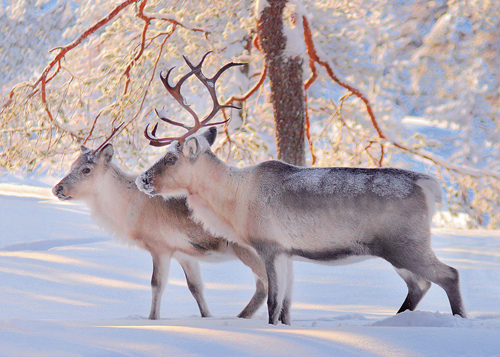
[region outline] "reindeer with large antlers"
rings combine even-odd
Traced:
[[[190,218],[191,213],[186,204],[186,198],[173,198],[165,200],[161,197],[150,197],[137,189],[135,182],[136,177],[125,173],[111,161],[115,150],[108,142],[121,126],[119,126],[103,144],[93,151],[83,146],[80,155],[71,166],[71,172],[53,188],[53,192],[60,200],[79,200],[85,202],[90,209],[92,217],[117,238],[146,250],[152,255],[153,271],[151,280],[152,300],[149,319],[158,319],[160,315],[161,296],[166,286],[171,258],[177,259],[184,271],[189,289],[197,303],[202,317],[209,317],[210,313],[203,294],[203,287],[198,260],[205,260],[215,262],[231,259],[237,257],[254,272],[256,279],[256,291],[249,303],[237,317],[250,318],[264,302],[267,294],[267,278],[263,262],[252,248],[240,246],[208,232]]]
[[[157,139],[155,135],[145,134],[152,145],[171,145],[164,157],[136,179],[139,189],[151,195],[186,195],[188,206],[192,209],[194,218],[202,223],[213,234],[222,236],[243,246],[252,246],[264,260],[269,284],[268,297],[269,323],[276,324],[280,321],[290,325],[290,310],[293,281],[293,257],[324,263],[337,264],[351,263],[371,257],[380,257],[391,263],[408,286],[408,294],[398,312],[415,309],[433,282],[442,287],[448,295],[452,313],[465,317],[457,270],[440,262],[431,248],[430,224],[436,202],[441,202],[441,187],[436,179],[425,174],[393,168],[378,168],[374,169],[341,167],[321,168],[301,168],[278,161],[269,161],[253,166],[238,168],[229,166],[217,158],[210,149],[216,138],[216,131],[213,127],[201,134],[195,134],[199,127],[211,125],[207,121],[213,118],[218,103],[215,96],[215,81],[204,76],[201,72],[202,61],[195,67],[186,59],[191,71],[182,78],[182,83],[191,75],[196,75],[209,91],[214,103],[214,109],[208,117],[200,121],[184,101],[180,93],[180,84],[172,88],[168,83],[168,74],[163,82],[177,101],[193,115],[197,124],[181,137]]]

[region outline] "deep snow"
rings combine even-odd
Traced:
[[[433,246],[440,259],[460,270],[464,298],[470,319],[451,316],[448,301],[443,290],[434,285],[416,311],[394,315],[406,296],[406,286],[389,264],[377,258],[353,265],[336,267],[296,262],[292,326],[268,326],[265,306],[252,320],[242,320],[235,317],[253,294],[254,280],[250,270],[238,261],[202,265],[207,301],[214,317],[201,320],[195,302],[187,289],[181,267],[173,261],[168,286],[164,294],[160,321],[147,321],[151,296],[149,282],[152,265],[149,254],[136,248],[122,246],[93,224],[84,205],[60,202],[51,196],[49,185],[4,175],[0,180],[0,356],[346,356],[500,356],[500,231],[433,230]]]

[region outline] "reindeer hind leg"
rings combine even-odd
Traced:
[[[447,294],[453,315],[458,315],[465,318],[466,314],[460,290],[459,274],[456,269],[441,262],[435,255],[433,251],[429,249],[423,252],[419,252],[415,249],[415,253],[410,256],[406,256],[405,262],[400,261],[396,264],[392,264],[400,268],[404,268],[422,279],[436,284],[443,288]],[[411,301],[408,305],[412,305]],[[405,307],[405,304],[401,307]]]
[[[290,258],[283,254],[279,254],[265,260],[268,279],[268,306],[269,324],[277,325],[280,320],[286,288],[286,282],[288,262],[287,262]]]
[[[408,294],[405,300],[397,313],[400,313],[407,310],[414,311],[417,306],[421,300],[425,295],[431,286],[431,282],[424,279],[405,269],[401,269],[395,268],[396,272],[401,276],[406,283],[408,288]]]
[[[448,297],[453,315],[458,315],[466,319],[466,314],[462,298],[460,289],[460,285],[459,272],[455,268],[448,266],[436,259],[437,260],[435,269],[432,269],[430,274],[429,279],[440,286],[444,289]]]

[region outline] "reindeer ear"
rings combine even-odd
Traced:
[[[90,149],[83,145],[81,145],[80,150],[81,148],[81,153],[86,153],[92,150],[90,150]]]
[[[199,155],[200,151],[200,145],[197,137],[192,137],[188,139],[184,142],[184,144],[182,150],[183,155],[189,159],[194,159]]]
[[[203,133],[203,135],[206,139],[208,142],[211,147],[215,141],[217,134],[217,129],[213,126]]]
[[[114,153],[114,149],[112,144],[108,144],[102,148],[98,154],[99,155],[99,159],[104,159],[106,163],[110,162],[112,158]]]

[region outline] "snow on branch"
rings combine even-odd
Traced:
[[[239,101],[240,102],[248,100],[263,84],[267,75],[267,68],[266,63],[267,62],[263,61],[263,67],[261,71],[260,77],[256,84],[244,94],[241,96],[234,96],[236,95],[231,96],[228,100],[223,103],[222,105],[230,105],[234,103]]]
[[[57,54],[45,68],[34,84],[29,85],[32,89],[31,93],[27,95],[28,99],[40,92],[42,104],[47,115],[51,123],[60,130],[69,134],[76,139],[82,140],[84,139],[75,133],[61,126],[56,120],[49,108],[46,97],[46,86],[59,72],[61,68],[61,61],[65,56],[69,52],[75,48],[96,31],[108,23],[124,9],[137,1],[133,0],[126,0],[114,8],[111,12],[81,34],[73,41],[65,46],[55,48],[50,51],[60,50]],[[4,109],[12,104],[12,100],[9,100],[4,104],[3,109]],[[13,88],[8,96],[12,99],[16,88]],[[47,76],[54,70],[54,71],[50,77]]]
[[[97,22],[82,33],[74,40],[67,45],[54,48],[50,52],[55,51],[59,51],[45,68],[42,73],[33,84],[27,84],[31,89],[30,93],[26,95],[27,100],[40,93],[41,102],[45,112],[50,121],[57,129],[70,135],[74,138],[80,140],[86,140],[90,137],[84,138],[60,124],[57,121],[49,107],[47,100],[47,84],[53,80],[58,74],[61,69],[61,62],[69,52],[76,48],[98,30],[104,27],[123,11],[131,5],[137,3],[137,0],[125,0]],[[138,52],[129,63],[123,73],[126,79],[123,95],[127,93],[130,81],[130,70],[143,54],[146,47],[146,34],[152,20],[158,20],[171,23],[173,28],[165,34],[167,39],[174,32],[177,26],[183,27],[191,31],[208,33],[202,29],[194,26],[188,22],[184,21],[179,21],[169,14],[149,13],[145,12],[144,9],[149,0],[141,0],[137,10],[136,16],[144,21],[144,25],[141,37],[141,43]],[[2,108],[2,112],[8,107],[13,104],[15,92],[18,86],[15,86],[9,94],[9,98]],[[155,61],[155,69],[158,62],[159,58]],[[164,41],[160,48],[163,50]]]
[[[333,65],[330,60],[322,50],[320,46],[314,41],[306,14],[303,14],[304,37],[306,45],[307,52],[310,58],[310,68],[313,76],[306,82],[306,89],[312,84],[317,77],[317,73],[315,65],[316,62],[325,68],[328,74],[336,83],[345,88],[355,95],[357,97],[362,100],[366,107],[367,112],[371,120],[373,126],[377,132],[380,139],[386,139],[386,138],[379,126],[370,103],[365,94],[338,74],[333,71]],[[381,154],[378,165],[382,167],[383,155],[383,147],[381,144]]]
[[[44,70],[41,75],[38,79],[33,85],[34,88],[41,83],[43,88],[42,93],[42,99],[45,103],[45,84],[49,82],[57,73],[59,69],[57,69],[53,76],[47,80],[47,76],[57,63],[59,66],[61,61],[67,53],[76,47],[87,38],[96,31],[108,23],[124,9],[130,5],[136,2],[135,0],[127,0],[122,3],[113,9],[110,13],[84,32],[79,36],[74,41],[67,45],[62,47],[57,47],[51,51],[59,49],[59,53],[55,57]]]
[[[387,135],[379,125],[367,96],[360,90],[332,70],[334,67],[331,61],[318,44],[314,41],[308,19],[305,12],[302,14],[304,30],[304,36],[307,52],[310,58],[309,63],[312,75],[305,83],[306,91],[318,76],[315,64],[316,62],[325,68],[328,74],[336,83],[350,91],[364,103],[374,129],[377,133],[380,140],[384,140],[396,147],[400,149],[428,160],[448,170],[454,171],[461,174],[473,177],[490,177],[500,181],[500,173],[486,169],[479,169],[461,165],[456,165],[441,157],[425,150],[421,149],[415,149],[401,143]],[[380,142],[381,150],[381,155],[377,165],[382,166],[384,151],[384,146]],[[312,142],[309,146],[312,147]]]
[[[414,149],[401,144],[395,140],[389,138],[389,142],[396,147],[403,150],[428,160],[448,170],[453,171],[465,175],[477,178],[482,177],[490,177],[500,181],[500,173],[491,170],[474,168],[469,166],[461,165],[457,165],[438,155],[436,155],[428,151],[421,149]]]
[[[146,19],[153,20],[153,19],[160,20],[185,28],[188,30],[195,32],[202,32],[206,34],[208,34],[208,32],[201,28],[195,26],[186,21],[180,21],[178,20],[173,16],[169,14],[151,13],[143,12],[142,10],[142,15],[143,15],[145,20]],[[144,1],[145,4],[148,1]]]

